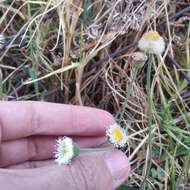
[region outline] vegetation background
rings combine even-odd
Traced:
[[[132,170],[129,180],[120,189],[131,189],[181,190],[190,189],[190,84],[190,0],[59,0],[0,0],[0,33],[4,36],[0,41],[0,100],[33,100],[83,105],[105,109],[112,113],[123,127],[127,126],[129,137],[125,151],[131,162]],[[136,67],[131,60],[131,54],[138,50],[136,43],[144,32],[156,29],[164,39],[167,45],[162,61],[155,56],[149,56],[148,61],[140,67]]]

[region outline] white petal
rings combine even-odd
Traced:
[[[118,124],[113,124],[115,125],[111,125],[106,132],[106,134],[109,139],[109,140],[111,143],[112,144],[116,147],[124,147],[127,142],[127,135],[125,129],[121,128]],[[123,135],[123,139],[119,140],[119,141],[113,136],[113,132],[115,129],[119,129]]]
[[[138,45],[138,47],[142,50],[146,52],[147,52],[155,54],[160,55],[164,52],[165,48],[165,43],[163,38],[161,36],[159,40],[154,40],[156,41],[150,40],[148,40],[143,37],[139,40]]]
[[[64,164],[69,164],[73,158],[74,156],[74,149],[72,139],[71,139],[67,137],[62,137],[64,138],[61,138],[57,140],[55,156],[55,160],[59,165]],[[65,149],[65,154],[63,154],[63,149]]]

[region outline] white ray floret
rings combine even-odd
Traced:
[[[73,158],[77,156],[78,155],[78,151],[76,146],[73,142],[71,138],[67,137],[62,137],[64,138],[60,138],[57,140],[55,156],[55,160],[59,165],[66,164],[64,165],[69,164],[70,164]]]

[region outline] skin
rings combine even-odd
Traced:
[[[105,131],[107,127],[115,122],[111,114],[102,110],[92,108],[76,106],[58,104],[34,102],[0,102],[0,185],[5,190],[22,190],[26,189],[47,190],[57,190],[61,189],[76,190],[102,190],[106,188],[110,190],[114,189],[120,185],[129,175],[130,169],[129,163],[125,155],[119,151],[101,152],[95,152],[84,154],[79,156],[68,166],[58,166],[53,160],[53,153],[55,150],[56,139],[61,136],[70,136],[82,147],[93,147],[105,141]],[[118,164],[113,165],[116,161],[118,159]]]

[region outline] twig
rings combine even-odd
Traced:
[[[178,12],[174,15],[169,17],[169,21],[172,21],[186,13],[190,12],[190,6],[187,7]],[[162,21],[160,21],[157,25],[157,27],[159,27],[165,24],[166,22],[166,20]]]
[[[128,45],[128,46],[123,48],[118,51],[117,51],[102,59],[96,62],[95,63],[93,67],[91,68],[97,67],[95,66],[99,66],[105,62],[110,61],[108,60],[113,59],[121,56],[125,54],[126,54],[127,51],[132,48],[136,46],[137,44],[137,42],[133,42],[135,43]]]
[[[19,85],[15,88],[13,90],[9,95],[9,96],[13,96],[18,94],[18,93],[22,88],[22,87],[25,85],[21,84]]]
[[[186,99],[190,98],[190,92],[186,92],[188,93],[184,93],[181,97],[183,98],[181,99]]]
[[[181,65],[178,64],[174,58],[173,59],[170,55],[166,55],[168,56],[166,57],[170,63],[176,67],[178,70],[179,68],[179,72],[181,72],[181,73],[190,85],[190,78],[187,72],[185,72]]]

